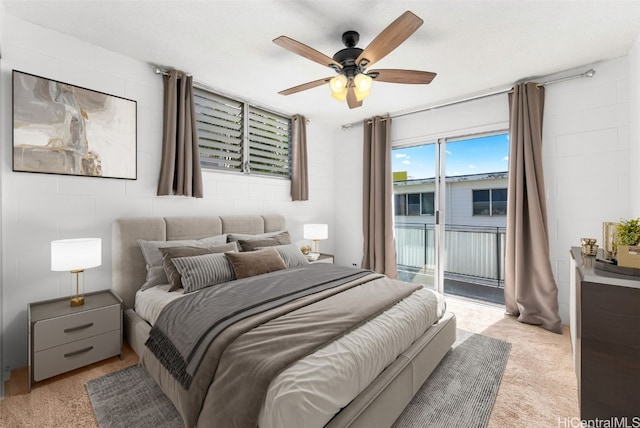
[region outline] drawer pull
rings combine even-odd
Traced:
[[[66,358],[74,356],[91,351],[94,347],[93,346],[89,346],[89,347],[76,351],[64,354],[64,358]]]
[[[64,329],[64,333],[69,333],[81,330],[92,327],[95,324],[93,323],[89,323],[87,324],[75,327]]]

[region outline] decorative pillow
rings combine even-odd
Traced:
[[[227,258],[224,253],[214,253],[196,256],[174,258],[173,262],[181,276],[181,279],[185,294],[192,292],[214,285],[235,280],[234,272]]]
[[[247,240],[265,239],[269,238],[274,239],[281,245],[287,244],[291,243],[289,232],[285,230],[281,231],[271,232],[256,234],[246,234],[230,233],[227,235],[228,239],[228,242],[242,240],[249,241]]]
[[[272,246],[264,249],[255,251],[233,253],[231,252],[225,253],[235,272],[236,277],[240,279],[284,269],[286,269],[286,265],[277,251]]]
[[[205,238],[198,240],[153,241],[137,240],[146,262],[147,272],[146,282],[141,286],[141,291],[159,284],[167,284],[168,280],[163,267],[163,256],[159,249],[162,248],[184,246],[189,246],[204,247],[227,243],[227,235],[225,234]]]
[[[240,245],[242,251],[252,251],[267,247],[282,245],[277,239],[269,238],[264,239],[242,240],[235,241]]]
[[[290,268],[309,265],[309,261],[296,245],[290,244],[288,245],[281,245],[272,247],[276,249],[288,268]]]
[[[160,250],[163,255],[163,268],[171,286],[168,291],[171,292],[183,287],[181,280],[181,276],[172,260],[176,258],[195,256],[214,253],[220,253],[238,251],[238,247],[236,242],[232,242],[230,243],[208,247],[192,247],[194,246],[176,247],[160,248]]]

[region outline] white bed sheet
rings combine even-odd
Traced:
[[[328,423],[334,415],[368,386],[373,380],[423,333],[444,315],[446,307],[444,296],[423,288],[368,322],[314,353],[298,361],[275,378],[270,385],[261,412],[259,422],[260,428],[272,428],[288,426],[322,427]]]
[[[444,295],[422,288],[373,319],[319,350],[298,361],[275,378],[270,385],[260,413],[259,428],[271,428],[289,426],[322,427],[342,408],[354,398],[423,333],[445,314],[446,306]],[[171,301],[183,296],[182,289],[167,293],[170,285],[160,285],[136,294],[135,310],[140,316],[153,325],[163,307]]]
[[[143,291],[139,290],[136,292],[134,309],[136,313],[153,326],[163,308],[170,302],[185,295],[182,288],[175,291],[169,292],[170,286],[169,284],[162,284],[150,288]]]

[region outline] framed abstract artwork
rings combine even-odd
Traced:
[[[13,171],[126,179],[137,180],[137,102],[131,100],[14,70],[13,76]]]

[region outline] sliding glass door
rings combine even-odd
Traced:
[[[392,154],[394,187],[395,233],[397,252],[398,275],[400,279],[412,282],[419,282],[437,291],[439,282],[437,267],[437,259],[438,255],[436,233],[436,216],[439,191],[436,180],[437,173],[438,149],[438,143],[429,143],[411,147],[394,149]]]
[[[410,147],[393,148],[394,193],[395,203],[395,228],[399,277],[404,280],[422,283],[435,290],[498,303],[503,303],[504,237],[506,222],[506,209],[508,154],[508,133],[442,139]]]

